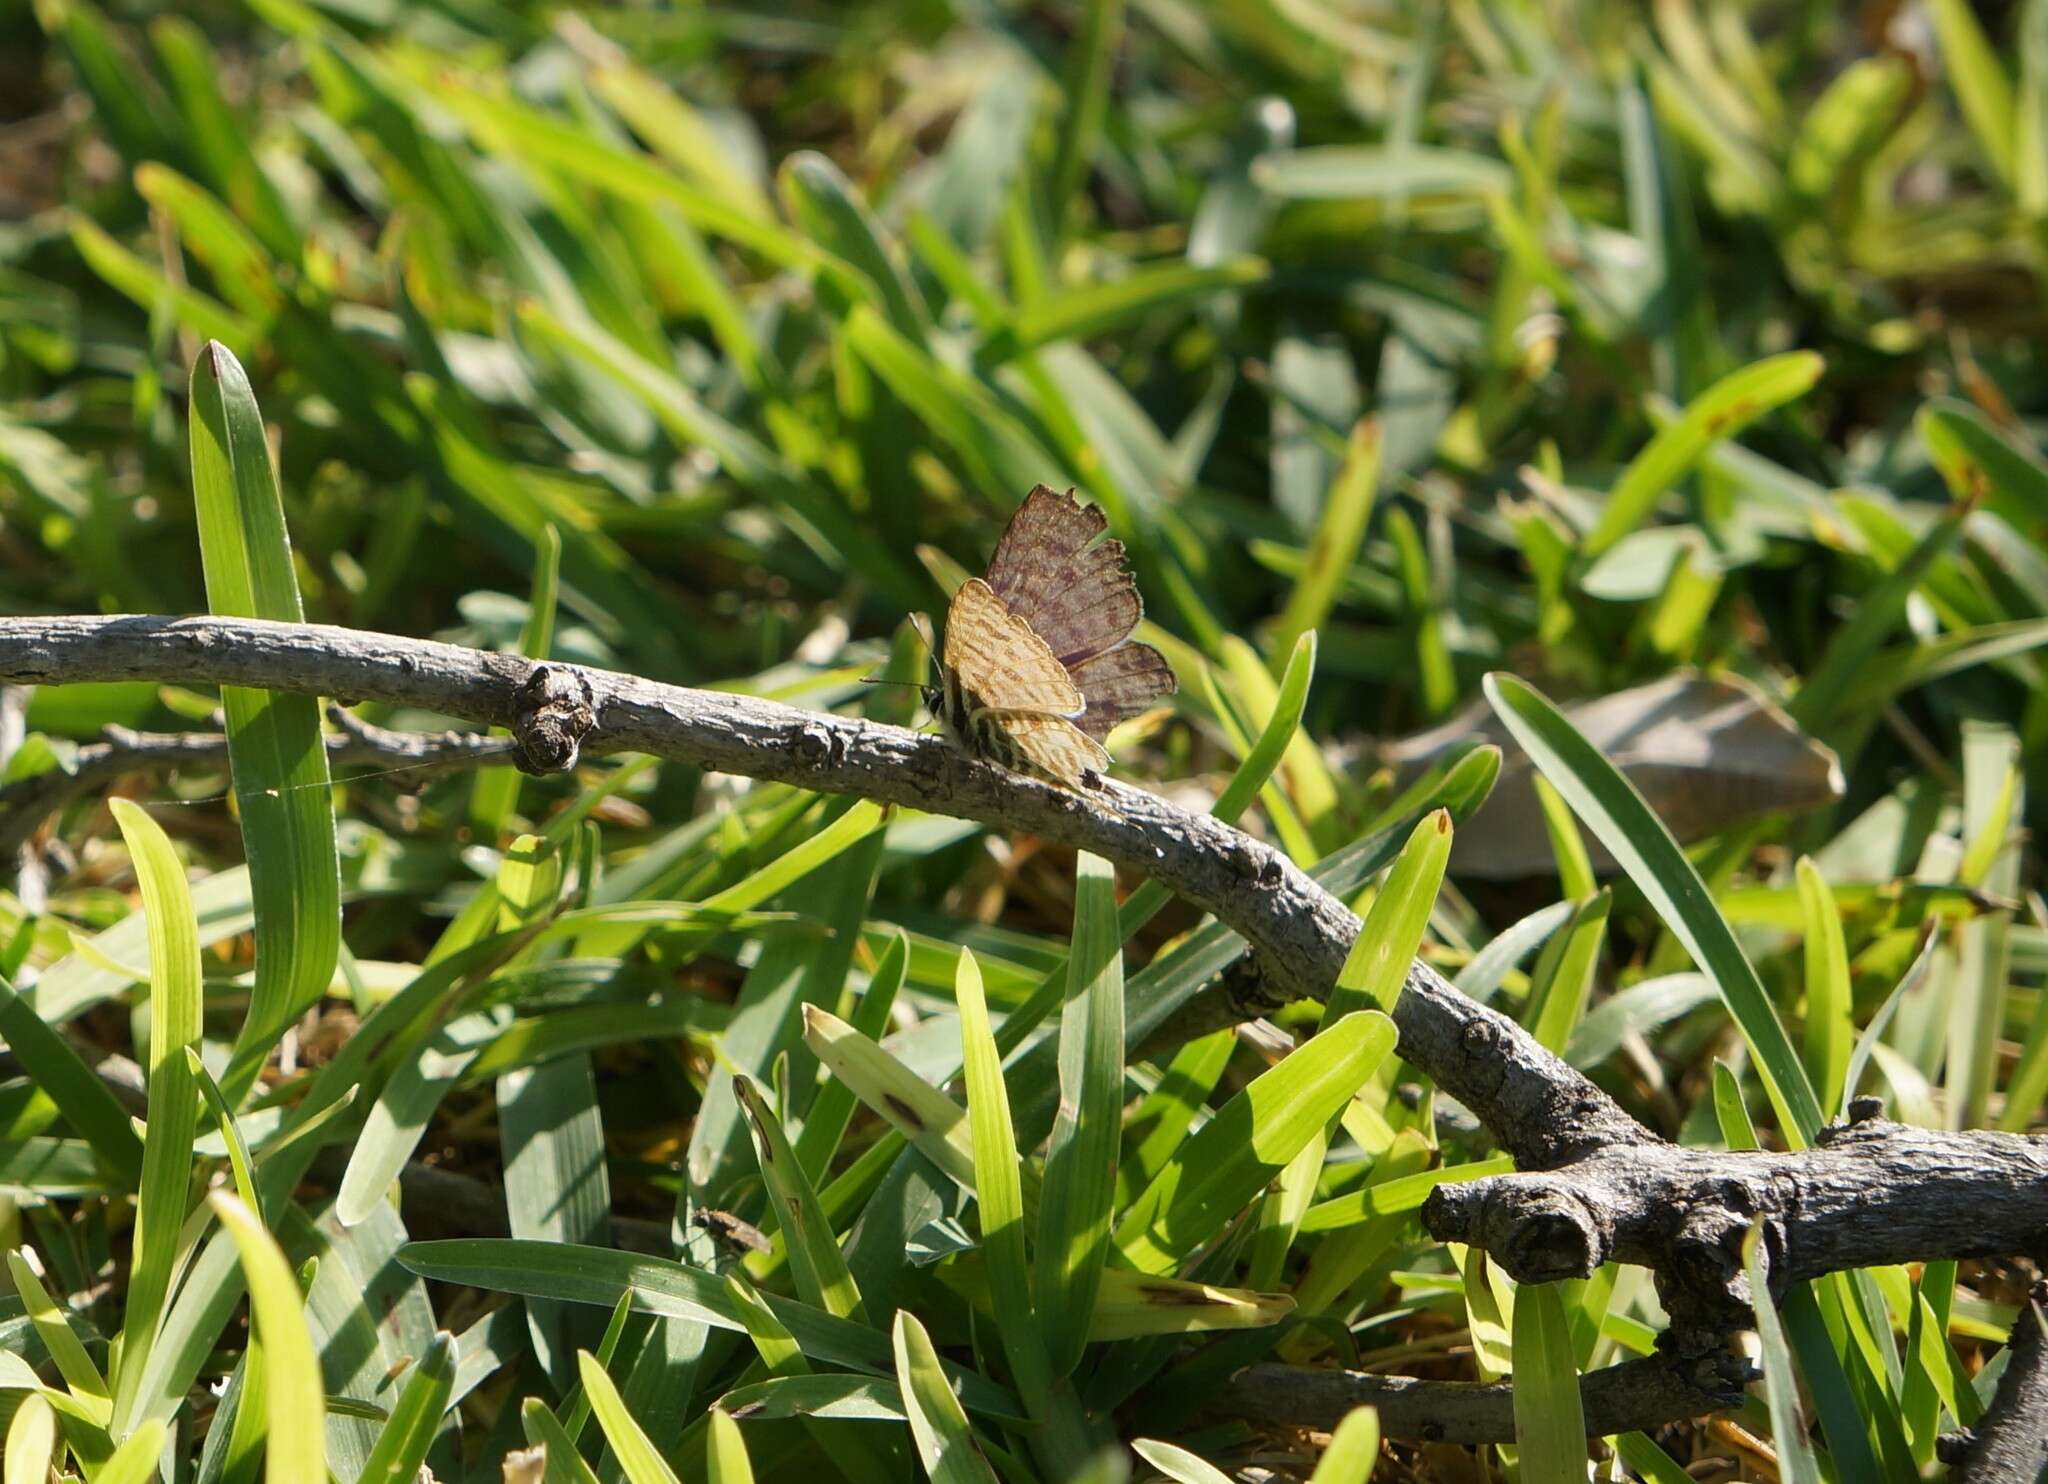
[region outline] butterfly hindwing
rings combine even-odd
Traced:
[[[1100,776],[1108,767],[1110,759],[1102,745],[1065,718],[1034,712],[987,710],[973,717],[971,726],[985,730],[982,740],[983,750],[1015,770],[1039,772],[1068,787],[1077,789],[1089,786],[1091,774]]]
[[[1130,641],[1072,666],[1069,673],[1086,699],[1086,710],[1075,723],[1081,731],[1098,740],[1104,739],[1113,727],[1175,691],[1178,684],[1166,656],[1151,645]]]

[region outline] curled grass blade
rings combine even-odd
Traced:
[[[340,880],[328,760],[317,697],[224,686],[222,694],[232,774],[252,883],[256,941],[256,984],[222,1087],[232,1105],[246,1093],[280,1032],[329,987],[340,945]],[[190,437],[194,499],[210,611],[225,616],[303,622],[304,615],[278,486],[260,413],[243,367],[225,346],[209,342],[192,371]]]

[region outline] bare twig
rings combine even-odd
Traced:
[[[1513,1385],[1440,1382],[1362,1372],[1260,1363],[1234,1375],[1217,1403],[1220,1410],[1261,1422],[1329,1429],[1359,1405],[1375,1406],[1383,1435],[1437,1442],[1476,1444],[1514,1439]],[[1581,1387],[1588,1436],[1651,1428],[1740,1403],[1748,1367],[1731,1355],[1688,1364],[1660,1356],[1618,1364],[1587,1376]]]
[[[1764,1217],[1774,1283],[1863,1264],[2035,1248],[2044,1227],[2040,1143],[1991,1133],[1938,1134],[1865,1120],[1801,1154],[1730,1154],[1674,1148],[1641,1126],[1593,1084],[1505,1018],[1466,999],[1424,963],[1413,964],[1394,1012],[1401,1055],[1479,1117],[1525,1173],[1438,1191],[1423,1217],[1429,1231],[1486,1248],[1514,1275],[1537,1280],[1588,1274],[1608,1256],[1651,1268],[1677,1321],[1661,1356],[1585,1378],[1589,1421],[1606,1433],[1728,1406],[1740,1387],[1724,1342],[1742,1320],[1727,1255],[1731,1234]],[[1189,814],[1140,789],[1106,783],[1107,809],[1091,798],[972,760],[939,740],[873,722],[423,641],[335,628],[207,618],[82,618],[0,619],[0,684],[149,679],[239,685],[403,705],[512,730],[529,771],[571,767],[578,752],[644,752],[713,770],[951,814],[1093,852],[1157,879],[1243,936],[1253,953],[1260,997],[1326,997],[1360,928],[1356,917],[1278,852],[1211,818]],[[1511,1391],[1262,1365],[1239,1374],[1216,1405],[1276,1421],[1330,1420],[1345,1399],[1380,1401],[1388,1432],[1425,1435],[1433,1417],[1456,1418],[1471,1441],[1512,1438]]]
[[[157,772],[190,765],[223,765],[228,757],[226,736],[219,732],[162,733],[111,725],[102,728],[102,741],[78,747],[70,769],[52,769],[0,788],[0,859],[26,846],[47,817],[123,776],[140,772]],[[326,739],[331,766],[372,764],[428,772],[441,768],[467,766],[506,754],[509,744],[502,739],[455,731],[429,735],[390,730],[366,723],[337,705],[327,714],[341,734]]]
[[[2008,1341],[2010,1356],[1993,1400],[1974,1429],[1941,1438],[1938,1448],[1943,1460],[1952,1464],[1949,1484],[2035,1484],[2048,1474],[2048,1316],[2042,1309],[2048,1302],[2048,1283],[2037,1282],[2016,1317]]]

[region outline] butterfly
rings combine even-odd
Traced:
[[[927,624],[917,615],[920,632],[938,660],[940,684],[924,687],[925,702],[954,742],[972,755],[1078,790],[1097,786],[1110,761],[1102,742],[1113,726],[1178,688],[1171,666],[1158,649],[1129,639],[1143,611],[1134,578],[1123,565],[1124,547],[1116,539],[1098,540],[1108,527],[1104,512],[1041,485],[1031,491],[998,540],[986,576],[963,583],[948,608],[943,649],[934,644]]]

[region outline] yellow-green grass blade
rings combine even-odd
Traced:
[[[216,1216],[235,1244],[247,1282],[256,1335],[261,1342],[265,1370],[266,1480],[271,1484],[326,1484],[325,1441],[326,1400],[317,1356],[305,1318],[301,1287],[281,1249],[256,1215],[234,1197],[217,1192],[209,1198]]]
[[[1044,1334],[1034,1308],[1025,1238],[1025,1218],[1019,1156],[1000,1059],[991,1028],[978,965],[972,951],[961,954],[955,988],[959,1013],[981,1239],[997,1310],[1003,1317],[999,1336],[1025,1403],[1035,1416],[1042,1416],[1052,1381]]]
[[[1113,867],[1106,861],[1084,851],[1077,857],[1074,924],[1069,961],[1069,990],[1061,1018],[1059,1056],[1060,1105],[1047,1154],[1039,1208],[1033,1296],[1053,1376],[1069,1375],[1081,1360],[1107,1256],[1120,1143],[1124,1065],[1123,966]]]
[[[612,1380],[596,1357],[587,1351],[578,1353],[579,1373],[601,1430],[629,1484],[681,1484],[650,1438],[631,1415]]]
[[[161,827],[135,802],[116,798],[110,806],[128,846],[140,887],[148,926],[151,977],[147,1128],[135,1224],[134,1251],[114,1394],[114,1432],[122,1437],[134,1427],[142,1373],[164,1317],[189,1201],[198,1096],[184,1052],[198,1045],[201,1033],[202,977],[196,921],[182,863]]]
[[[955,1396],[923,1324],[909,1310],[898,1309],[893,1322],[892,1341],[897,1379],[919,1461],[934,1484],[997,1484],[997,1477],[973,1436],[959,1399]]]
[[[1375,1010],[1351,1015],[1322,1031],[1247,1086],[1171,1158],[1118,1224],[1115,1241],[1125,1260],[1141,1272],[1166,1273],[1221,1230],[1330,1121],[1392,1049],[1396,1038],[1392,1021]]]

